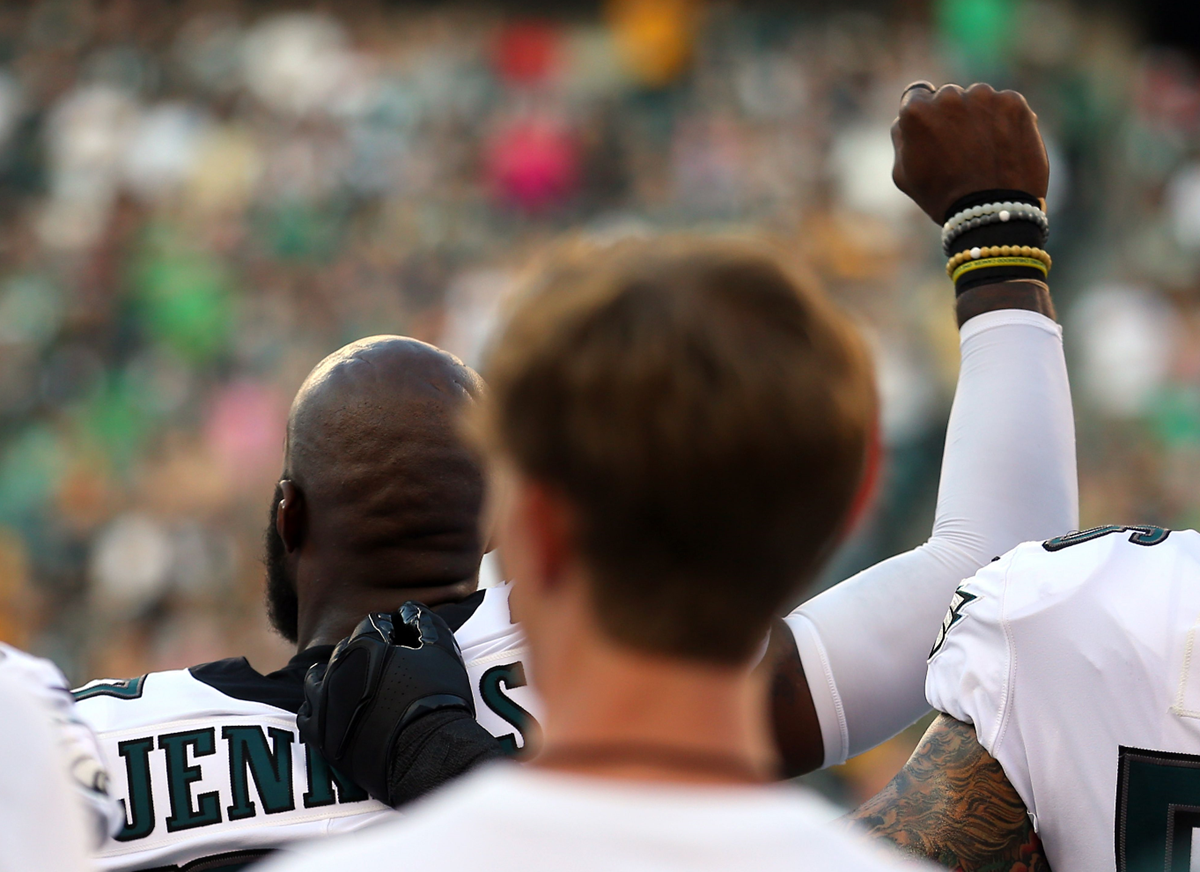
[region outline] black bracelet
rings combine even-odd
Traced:
[[[1019,220],[985,225],[966,231],[954,240],[954,252],[993,246],[1027,246],[1041,248],[1045,246],[1045,235],[1038,224]],[[978,286],[1012,280],[1030,279],[1044,281],[1045,273],[1033,267],[1017,266],[997,266],[976,269],[966,273],[955,283],[956,296]],[[989,203],[1011,201],[1040,206],[1040,200],[1025,192],[997,189],[973,193],[956,201],[947,212],[946,221],[962,210]]]

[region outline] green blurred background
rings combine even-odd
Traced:
[[[1149,521],[1174,527],[1200,523],[1200,76],[1194,54],[1200,33],[1196,6],[1006,0],[875,3],[746,4],[675,0],[620,0],[587,4],[315,3],[43,0],[0,4],[0,638],[55,658],[73,679],[134,675],[242,653],[265,672],[288,656],[263,619],[260,538],[280,460],[287,403],[310,367],[342,343],[375,333],[409,333],[476,361],[501,299],[531,252],[568,227],[603,236],[658,228],[754,226],[776,234],[801,253],[870,335],[878,363],[888,453],[880,504],[830,569],[825,583],[921,541],[930,528],[944,426],[957,368],[957,338],[936,228],[891,186],[888,130],[902,86],[915,78],[1020,88],[1038,113],[1052,159],[1052,283],[1066,331],[1079,426],[1083,523]],[[911,748],[911,734],[824,779],[846,801],[872,792]]]

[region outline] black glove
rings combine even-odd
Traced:
[[[393,615],[378,613],[367,616],[349,637],[336,646],[328,663],[311,666],[305,678],[305,699],[296,718],[302,739],[319,750],[332,765],[374,797],[394,808],[486,759],[501,755],[498,743],[475,722],[471,686],[456,642],[447,624],[431,610],[415,602],[407,602]]]

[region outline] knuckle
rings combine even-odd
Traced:
[[[928,99],[908,102],[899,112],[896,123],[901,130],[915,123],[925,120],[932,110],[933,105]]]
[[[949,83],[940,88],[934,98],[941,103],[952,103],[961,102],[966,92],[959,84]]]
[[[1027,103],[1023,95],[1017,91],[1008,89],[998,93],[998,99],[1002,102],[1007,104],[1015,108],[1027,108]]]

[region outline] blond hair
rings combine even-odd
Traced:
[[[576,241],[556,248],[522,292],[484,367],[491,394],[482,411],[484,440],[529,476],[558,490],[578,513],[580,553],[593,574],[594,600],[603,627],[613,638],[637,648],[708,661],[737,662],[749,656],[772,618],[807,582],[835,543],[860,484],[877,412],[870,362],[860,336],[845,316],[774,247],[742,239],[686,236],[635,240],[601,247]]]

